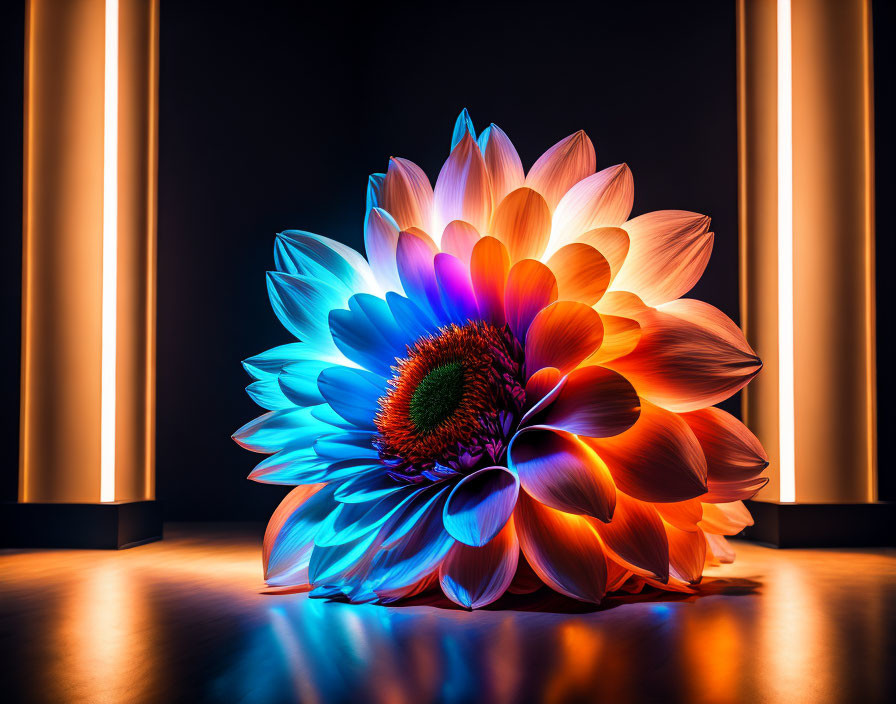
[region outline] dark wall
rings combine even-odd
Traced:
[[[479,128],[495,121],[512,137],[527,168],[551,143],[583,127],[596,144],[599,168],[625,160],[633,170],[636,188],[635,213],[664,208],[690,209],[712,215],[716,249],[706,273],[691,295],[710,301],[737,320],[736,106],[734,2],[588,3],[577,7],[554,3],[431,4],[413,9],[377,4],[360,11],[340,2],[304,8],[297,3],[204,3],[162,2],[160,102],[158,381],[158,494],[170,519],[263,519],[284,491],[244,480],[258,457],[235,446],[228,435],[260,412],[242,391],[248,380],[238,361],[290,338],[269,309],[263,275],[272,265],[273,233],[286,228],[306,229],[360,246],[367,174],[384,169],[391,154],[416,160],[433,179],[447,154],[454,117],[466,105]],[[3,133],[3,278],[4,341],[0,383],[6,400],[0,435],[4,470],[0,475],[3,498],[15,497],[19,344],[21,195],[22,11],[3,9]]]

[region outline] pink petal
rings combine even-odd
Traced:
[[[715,504],[703,503],[703,517],[698,526],[708,533],[720,535],[735,535],[742,531],[745,527],[753,525],[753,519],[741,500],[736,502]]]
[[[509,256],[503,244],[493,237],[484,236],[476,243],[471,254],[470,264],[471,278],[477,301],[480,317],[485,321],[497,326],[505,325],[505,287],[510,267]]]
[[[591,524],[595,527],[611,557],[625,567],[643,576],[654,577],[665,583],[669,576],[669,550],[666,532],[661,519],[652,505],[630,497],[619,491],[612,521],[605,523],[590,519]]]
[[[484,159],[490,178],[495,202],[500,202],[507,194],[523,185],[524,181],[524,172],[522,164],[516,150],[507,136],[500,128],[492,124],[480,135],[479,142],[483,152]]]
[[[518,433],[511,442],[508,452],[511,469],[518,473],[521,485],[526,492],[542,504],[566,513],[592,516],[605,522],[611,520],[616,500],[616,489],[607,467],[598,455],[574,435],[541,428],[528,428]]]
[[[722,536],[709,533],[704,533],[705,538],[708,550],[707,557],[707,561],[728,564],[734,562],[735,556],[735,552],[731,547],[727,540]]]
[[[611,275],[610,265],[602,253],[590,245],[581,243],[572,243],[561,248],[551,256],[547,263],[557,279],[560,300],[580,301],[590,306],[594,305],[602,296],[610,283]]]
[[[478,311],[476,299],[472,286],[468,269],[458,258],[444,252],[435,255],[434,264],[436,279],[439,289],[442,306],[452,321],[459,325],[466,325],[469,321],[478,319]]]
[[[434,191],[433,232],[440,236],[447,224],[454,220],[462,220],[469,223],[479,232],[487,232],[493,204],[493,197],[483,156],[477,144],[469,133],[465,135],[452,151],[439,174]]]
[[[501,532],[483,547],[473,547],[456,542],[440,565],[439,572],[439,579],[442,590],[449,599],[466,608],[478,608],[493,602],[503,595],[513,580],[517,567],[519,555],[519,544],[512,520],[508,520]]]
[[[567,300],[555,302],[539,311],[530,324],[526,335],[525,348],[526,371],[530,374],[544,367],[555,367],[565,376],[599,347],[603,338],[603,327],[600,315],[587,304]]]
[[[388,170],[384,180],[382,189],[383,199],[383,208],[389,212],[398,224],[400,229],[405,230],[411,227],[419,227],[425,230],[430,227],[433,202],[433,190],[428,178],[421,168],[409,160],[394,157],[390,159]]]
[[[596,166],[596,158],[593,144],[584,131],[580,131],[565,138],[546,151],[531,168],[526,178],[526,184],[540,193],[552,209],[556,207],[565,193],[576,183],[594,173]]]
[[[690,428],[679,416],[642,400],[640,416],[635,424],[623,433],[610,437],[587,440],[607,464],[617,486],[626,493],[642,501],[655,502],[684,501],[706,493],[707,466],[700,445]]]
[[[473,248],[480,238],[480,235],[472,225],[460,220],[449,222],[443,231],[441,241],[441,250],[455,256],[466,265],[469,266]]]
[[[407,296],[424,310],[431,310],[438,321],[444,318],[440,300],[440,295],[434,272],[434,257],[437,252],[428,238],[425,239],[410,231],[402,231],[399,236],[396,257],[398,271],[402,286]]]
[[[525,340],[526,333],[530,324],[538,312],[556,300],[558,291],[555,277],[547,266],[535,260],[525,259],[513,265],[508,274],[504,301],[506,321],[515,335],[521,342]]]
[[[377,282],[384,291],[395,291],[399,293],[403,293],[396,265],[396,252],[400,228],[389,213],[379,208],[372,208],[368,213],[365,225],[365,248],[370,265]]]
[[[521,549],[526,559],[541,580],[556,591],[572,598],[588,602],[599,603],[605,593],[607,578],[607,566],[600,541],[594,529],[587,520],[582,517],[550,509],[521,491],[514,518]]]
[[[713,233],[708,231],[710,218],[696,213],[669,210],[646,213],[623,224],[630,237],[630,249],[621,270],[613,282],[612,289],[629,291],[637,294],[649,305],[658,305],[678,298],[688,292],[700,278],[710,258],[713,242]]]
[[[544,251],[547,245],[551,230],[551,212],[544,198],[538,193],[530,188],[522,187],[511,192],[500,202],[493,213],[489,229],[490,234],[503,242],[507,248],[513,263],[526,258],[538,259]]]

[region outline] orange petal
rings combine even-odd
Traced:
[[[546,151],[531,168],[526,178],[526,184],[540,193],[545,199],[552,209],[556,207],[565,193],[576,183],[594,173],[596,166],[596,157],[593,145],[586,133],[582,130],[565,138]]]
[[[453,220],[462,220],[469,223],[480,232],[485,232],[490,220],[493,202],[489,178],[481,151],[471,135],[465,134],[452,151],[439,174],[434,191],[433,232],[441,235],[446,225]]]
[[[728,564],[734,562],[735,554],[728,541],[722,536],[709,533],[704,534],[708,549],[707,556],[707,560],[711,563],[717,563]]]
[[[698,526],[708,533],[720,535],[735,535],[742,531],[745,527],[753,525],[753,520],[749,512],[741,501],[717,504],[703,503],[703,517]]]
[[[642,400],[641,415],[632,427],[620,434],[612,437],[587,440],[607,464],[617,486],[627,494],[643,501],[658,502],[684,501],[706,493],[706,462],[698,441],[686,423],[677,415]]]
[[[628,234],[624,229],[617,227],[601,227],[589,231],[579,236],[577,241],[594,247],[607,259],[611,270],[611,281],[617,276],[623,264],[629,250],[630,243]]]
[[[474,246],[471,254],[470,265],[471,278],[481,318],[497,326],[505,325],[505,288],[510,268],[510,260],[506,249],[502,243],[493,237],[484,236]]]
[[[560,300],[580,301],[590,306],[595,304],[605,292],[611,280],[611,267],[604,255],[591,245],[580,243],[572,243],[561,248],[551,256],[547,263],[557,279]]]
[[[530,188],[522,187],[508,194],[495,209],[489,229],[490,234],[502,241],[506,245],[513,263],[525,258],[538,259],[544,251],[550,234],[551,224],[550,209],[542,196]]]
[[[530,428],[522,431],[515,436],[508,450],[510,466],[519,476],[521,485],[526,492],[542,504],[566,513],[592,516],[607,523],[612,517],[616,500],[616,490],[607,467],[598,455],[574,435],[542,428]]]
[[[433,190],[428,178],[421,168],[409,160],[392,157],[382,186],[383,206],[397,222],[400,229],[405,230],[411,227],[420,227],[424,229],[430,228],[433,200]]]
[[[708,503],[720,503],[750,499],[768,480],[759,476],[769,463],[767,454],[759,441],[747,427],[733,416],[718,408],[712,407],[680,415],[698,438],[707,460],[708,476],[708,494],[702,498]]]
[[[618,316],[601,314],[601,318],[604,328],[604,336],[601,345],[583,364],[603,364],[617,358],[628,354],[635,349],[641,337],[641,328],[639,323],[632,319]]]
[[[693,532],[698,531],[698,526],[703,514],[701,502],[701,497],[678,502],[655,503],[654,506],[663,520],[681,530]]]
[[[479,232],[470,224],[460,220],[455,220],[447,224],[442,234],[440,246],[442,251],[453,255],[466,265],[469,266],[473,248],[480,238]]]
[[[528,562],[541,580],[556,591],[572,598],[588,602],[599,603],[605,592],[607,576],[607,566],[600,541],[593,528],[585,518],[551,509],[521,491],[514,514],[514,520],[522,551]]]
[[[628,496],[622,492],[618,492],[616,506],[612,521],[607,524],[588,518],[597,531],[605,547],[612,558],[620,564],[640,575],[654,577],[665,583],[669,576],[669,547],[663,523],[656,511],[651,505]]]
[[[689,584],[697,584],[701,579],[706,556],[706,541],[701,531],[683,531],[667,523],[663,525],[666,531],[669,547],[670,572],[675,577]]]
[[[613,290],[625,290],[638,294],[648,305],[658,305],[678,298],[688,292],[700,278],[710,258],[713,242],[713,233],[707,231],[711,220],[706,216],[690,212],[669,210],[648,213],[635,218],[624,224],[630,238],[630,249],[621,270],[612,285]]]
[[[526,399],[523,411],[528,411],[553,389],[554,389],[561,379],[561,375],[558,369],[551,367],[545,367],[540,369],[530,376],[525,386]]]
[[[634,351],[629,355],[607,362],[607,366],[620,372],[633,383],[640,396],[671,411],[687,412],[713,405],[729,397],[748,383],[762,369],[760,361],[735,324],[717,309],[703,302],[684,299],[663,305],[659,308],[634,315],[641,324],[641,339]]]
[[[632,293],[624,292],[608,291],[594,307],[602,314],[605,314],[637,319],[642,315],[653,312],[653,308],[647,306],[639,297]]]
[[[507,194],[523,185],[525,179],[523,167],[517,152],[507,135],[496,125],[492,124],[479,136],[479,144],[483,151],[484,159],[490,178],[495,202],[500,202]]]
[[[527,373],[531,374],[545,367],[556,367],[563,376],[576,367],[599,347],[603,338],[603,327],[600,315],[592,308],[584,303],[566,300],[554,302],[537,313],[528,328],[525,343],[525,356]]]
[[[523,343],[530,324],[537,313],[557,299],[558,290],[555,277],[547,266],[537,260],[525,259],[513,265],[507,275],[504,303],[506,321],[518,339]]]
[[[568,243],[579,240],[583,234],[600,227],[615,227],[623,224],[631,212],[634,192],[631,172],[624,163],[603,170],[579,182],[568,191],[557,205],[554,213],[550,247],[551,252]]]

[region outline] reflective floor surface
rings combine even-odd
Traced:
[[[470,613],[442,603],[395,607],[359,606],[308,599],[305,594],[266,594],[260,576],[261,526],[185,524],[166,527],[166,541],[122,551],[0,551],[0,702],[379,702],[386,703],[469,702],[661,701],[666,702],[883,702],[896,700],[896,550],[775,550],[739,542],[737,563],[709,571],[700,597],[651,595],[609,600],[598,609],[545,594],[505,600],[486,610]]]

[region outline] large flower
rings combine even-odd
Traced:
[[[272,585],[310,585],[313,595],[388,602],[439,584],[447,597],[468,608],[489,604],[507,591],[529,592],[544,584],[575,599],[598,603],[607,591],[644,587],[689,591],[699,582],[706,562],[730,562],[734,555],[724,539],[751,522],[742,502],[762,487],[767,458],[756,438],[735,418],[714,406],[744,386],[762,366],[736,325],[715,307],[682,298],[703,273],[713,244],[708,218],[688,211],[657,211],[629,219],[634,194],[631,173],[624,163],[595,172],[595,149],[583,131],[552,146],[527,173],[506,134],[493,124],[477,137],[466,109],[456,123],[450,153],[433,188],[421,168],[402,158],[391,158],[387,173],[370,176],[364,237],[367,258],[331,239],[296,230],[278,234],[268,288],[274,310],[286,328],[299,339],[246,360],[250,395],[269,412],[242,427],[233,437],[245,448],[269,455],[249,475],[254,481],[295,486],[270,520],[264,542],[265,579]]]

